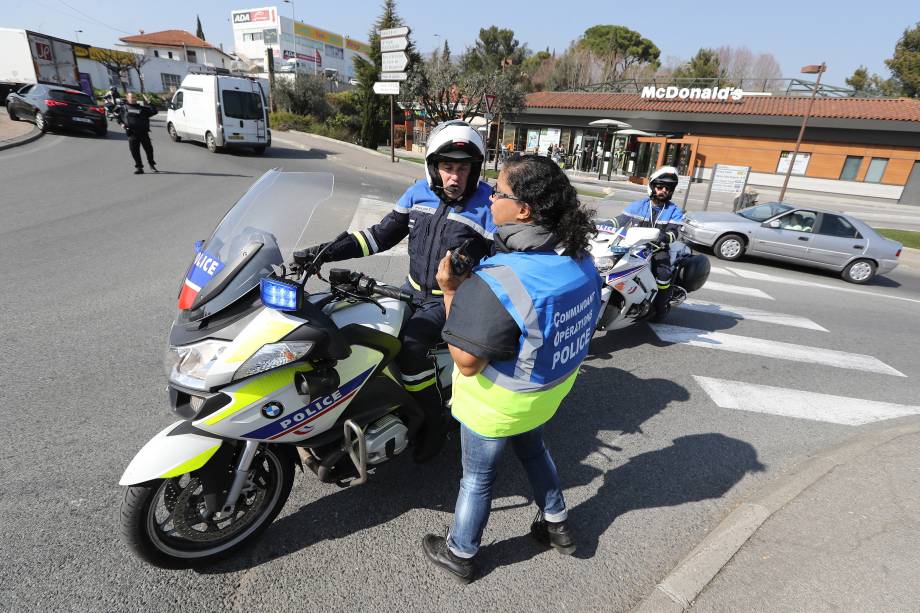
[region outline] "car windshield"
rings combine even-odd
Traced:
[[[94,103],[89,96],[83,93],[61,90],[50,90],[49,97],[54,100],[62,101],[77,104],[93,105]]]
[[[793,209],[794,207],[781,203],[775,202],[758,205],[737,211],[737,214],[747,219],[758,222],[762,222]]]
[[[253,92],[244,92],[228,90],[223,90],[223,98],[224,112],[227,117],[238,119],[251,120],[259,120],[263,119],[263,112],[261,96]]]

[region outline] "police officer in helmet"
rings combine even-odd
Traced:
[[[678,238],[684,217],[683,212],[671,199],[678,184],[678,170],[670,165],[657,170],[650,176],[648,186],[648,198],[638,200],[628,205],[622,214],[604,223],[616,227],[624,226],[658,228],[661,234],[652,257],[652,269],[658,289],[653,305],[652,320],[659,320],[669,311],[672,292],[671,278],[673,271],[670,258],[670,243]]]
[[[402,348],[396,359],[404,386],[425,412],[425,424],[420,443],[415,446],[415,461],[422,462],[434,457],[443,445],[446,430],[445,410],[435,366],[428,354],[430,348],[439,343],[446,318],[443,293],[436,279],[439,263],[446,253],[465,244],[469,263],[475,264],[491,251],[493,226],[490,208],[491,188],[479,179],[484,157],[484,145],[478,132],[465,122],[455,120],[438,124],[428,136],[425,162],[427,178],[414,183],[396,203],[393,210],[374,226],[354,232],[332,242],[311,247],[305,251],[323,263],[367,256],[388,250],[408,236],[409,274],[404,289],[414,294],[418,305],[403,329]]]

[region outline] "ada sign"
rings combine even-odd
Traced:
[[[682,88],[675,86],[662,87],[644,86],[641,93],[642,99],[671,100],[675,99],[688,100],[728,101],[726,100],[738,101],[747,94],[740,88],[720,88],[716,87],[706,88]],[[759,91],[756,95],[762,95]]]
[[[389,81],[379,81],[374,83],[373,89],[376,94],[385,95],[399,95],[400,91],[400,86],[399,82]]]

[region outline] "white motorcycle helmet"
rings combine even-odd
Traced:
[[[471,165],[471,171],[462,198],[470,196],[478,187],[479,177],[484,159],[484,152],[485,148],[480,134],[467,123],[459,120],[453,120],[438,124],[431,132],[428,137],[425,161],[426,165],[426,177],[430,188],[436,193],[441,194],[442,185],[437,166],[438,162],[445,161],[469,161]]]
[[[664,185],[669,187],[672,195],[676,189],[679,179],[679,172],[674,166],[664,166],[655,171],[649,178],[647,189],[650,198],[653,194],[653,185]]]

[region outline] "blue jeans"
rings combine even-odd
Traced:
[[[543,440],[543,426],[515,436],[500,438],[489,438],[478,434],[461,424],[461,437],[463,476],[461,480],[454,517],[447,544],[451,552],[462,558],[471,558],[478,552],[483,532],[488,520],[492,498],[492,487],[496,477],[497,464],[506,443],[510,441],[512,448],[524,467],[531,485],[536,503],[548,521],[560,522],[566,519],[567,512],[556,469]]]

